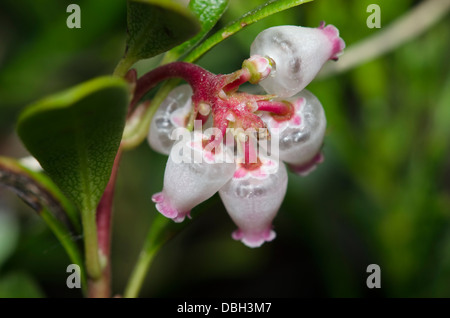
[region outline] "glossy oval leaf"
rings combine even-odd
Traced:
[[[187,52],[202,40],[206,35],[216,24],[228,7],[229,0],[191,0],[189,4],[189,8],[197,18],[201,26],[201,30],[194,37],[172,49],[168,52],[164,58],[164,64],[175,60],[179,57]]]
[[[200,24],[192,13],[185,7],[174,1],[166,0],[128,0],[127,24],[128,30],[126,56],[129,65],[141,59],[146,59],[167,51],[194,36],[200,29]]]
[[[113,164],[121,139],[124,126],[129,95],[128,85],[124,80],[117,77],[100,77],[81,84],[68,90],[44,99],[28,107],[21,115],[18,122],[17,130],[20,137],[26,147],[58,186],[78,207],[82,211],[95,211],[97,205],[109,180]]]

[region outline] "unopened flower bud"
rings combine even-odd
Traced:
[[[259,55],[269,57],[274,61],[275,66],[268,77],[259,83],[269,94],[275,94],[281,97],[289,97],[294,95],[304,89],[312,80],[317,74],[327,60],[334,59],[341,53],[345,46],[344,42],[339,36],[339,31],[332,25],[326,26],[322,25],[318,28],[311,28],[295,26],[279,26],[270,28],[263,31],[257,36],[251,46],[250,55]]]
[[[247,68],[251,75],[249,82],[253,84],[256,84],[268,77],[273,67],[273,61],[268,57],[257,55],[252,55],[251,57],[243,62],[243,68]]]

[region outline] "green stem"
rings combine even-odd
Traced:
[[[86,209],[81,212],[82,217],[82,221],[84,233],[85,253],[86,268],[89,280],[98,280],[101,276],[101,269],[98,244],[97,232],[96,219],[96,209]]]
[[[98,247],[100,255],[101,267],[101,275],[98,279],[90,280],[89,283],[89,297],[96,298],[107,298],[111,297],[111,264],[110,255],[112,207],[113,207],[114,191],[116,179],[122,153],[121,148],[118,149],[114,163],[110,178],[106,188],[96,210],[96,226]]]
[[[190,224],[190,222],[176,223],[159,213],[158,213],[150,226],[145,243],[125,289],[124,298],[133,298],[137,297],[144,282],[145,278],[154,258],[161,247],[169,240],[179,233]],[[211,208],[218,202],[214,199],[209,201],[204,202],[201,209],[198,208],[196,212],[196,218],[200,217],[202,212],[211,210]]]
[[[73,239],[71,234],[65,225],[60,221],[51,213],[45,208],[40,211],[40,215],[47,224],[57,238],[59,240],[66,251],[72,263],[80,266],[81,270],[81,276],[83,284],[83,291],[86,292],[86,277],[84,265],[82,257],[77,245]]]
[[[183,61],[192,63],[200,58],[204,54],[210,50],[210,49],[230,36],[240,31],[245,27],[261,20],[276,13],[277,13],[313,0],[294,0],[288,1],[272,0],[251,11],[229,25],[216,32],[190,52],[183,60]]]
[[[126,56],[122,58],[117,65],[113,73],[113,75],[121,77],[124,77],[128,71],[134,63],[133,61],[130,61]]]
[[[159,214],[155,218],[149,230],[145,243],[135,267],[132,273],[124,293],[124,298],[135,298],[137,297],[145,279],[148,270],[155,256],[161,247],[172,235],[167,235],[160,237],[163,233],[167,234],[166,228],[172,221]]]

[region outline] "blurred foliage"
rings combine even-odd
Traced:
[[[250,249],[230,238],[234,226],[217,196],[193,210],[193,223],[164,247],[153,264],[141,296],[328,296],[351,297],[371,296],[412,297],[450,296],[450,115],[450,42],[450,20],[448,16],[424,34],[384,56],[340,75],[312,83],[307,87],[321,100],[327,115],[328,129],[324,147],[326,161],[305,179],[290,174],[288,193],[274,225],[278,235],[276,240],[258,249]],[[13,130],[18,114],[28,102],[96,76],[110,74],[123,53],[125,40],[126,8],[125,1],[3,0],[0,6],[0,154],[15,157],[26,155]],[[238,69],[248,55],[250,43],[259,31],[271,26],[285,24],[316,26],[323,20],[338,27],[348,46],[377,32],[366,27],[367,6],[374,2],[381,6],[381,26],[386,26],[414,6],[419,1],[405,0],[318,0],[270,17],[245,29],[221,43],[199,61],[200,65],[215,73],[227,73]],[[3,261],[0,271],[0,296],[80,296],[80,292],[65,288],[66,270],[69,261],[61,246],[32,211],[10,193],[0,188],[0,204],[20,225],[20,236],[11,257]],[[114,293],[121,293],[143,243],[149,224],[156,213],[150,197],[161,189],[166,157],[155,153],[145,144],[124,155],[116,191],[113,242],[113,260]],[[230,0],[229,8],[216,29],[265,1],[261,0]],[[67,4],[77,2],[82,10],[82,29],[68,29],[65,24]],[[366,287],[367,266],[373,263],[381,265],[382,289],[372,291]],[[152,60],[136,64],[140,74],[151,68]]]

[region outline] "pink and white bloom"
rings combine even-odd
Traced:
[[[266,56],[273,60],[275,64],[270,75],[259,83],[264,88],[267,93],[277,95],[281,97],[289,97],[294,95],[304,89],[314,78],[320,70],[326,61],[330,59],[335,60],[341,53],[345,47],[345,43],[339,36],[339,31],[332,25],[326,26],[323,24],[317,28],[311,28],[296,26],[279,26],[270,28],[263,31],[257,36],[251,46],[250,55],[255,55]]]
[[[265,242],[271,241],[277,236],[272,228],[272,222],[276,215],[284,198],[287,188],[287,173],[284,164],[269,160],[262,160],[262,164],[255,169],[247,169],[245,165],[237,164],[238,168],[232,179],[219,190],[219,194],[223,202],[228,213],[238,228],[232,235],[235,240],[239,240],[249,247],[259,247]]]
[[[221,153],[224,151],[229,151],[225,148],[216,148],[214,153],[206,150],[200,145],[203,141],[203,136],[196,136],[192,133],[192,138],[187,138],[178,142],[172,149],[167,162],[164,177],[164,186],[162,192],[153,195],[152,199],[156,204],[157,210],[165,216],[172,219],[176,222],[182,222],[186,216],[190,217],[190,212],[192,208],[214,195],[233,175],[235,171],[235,163],[222,159],[226,154]],[[185,157],[186,160],[180,162],[179,157],[179,150],[186,152],[180,155]],[[199,159],[194,161],[194,157]],[[217,161],[216,157],[221,157]]]
[[[319,28],[309,28],[294,26],[281,26],[268,29],[260,33],[252,44],[250,58],[243,63],[242,69],[230,74],[216,75],[194,64],[183,62],[176,62],[164,65],[146,74],[137,81],[133,105],[160,80],[177,77],[189,83],[193,90],[181,86],[171,92],[153,119],[149,139],[152,148],[165,153],[170,153],[165,172],[163,190],[152,197],[158,211],[176,222],[183,221],[193,208],[218,192],[228,213],[238,228],[232,235],[235,240],[239,240],[249,247],[257,247],[275,238],[272,223],[283,201],[287,187],[286,163],[294,173],[305,176],[324,160],[321,151],[327,123],[324,110],[319,100],[311,93],[304,89],[316,75],[327,60],[336,60],[345,46],[335,26],[322,24]],[[188,119],[200,121],[203,125],[201,131],[187,132],[188,137],[174,144],[172,136],[177,127],[186,127]],[[246,82],[259,83],[269,95],[254,94],[238,91],[239,86]],[[205,125],[209,123],[216,132],[207,136]],[[258,131],[257,138],[250,138],[249,130]],[[238,144],[225,142],[230,134]],[[266,143],[270,134],[271,140],[280,140],[274,145]],[[235,151],[239,154],[232,160],[228,159]],[[228,127],[236,130],[228,134]],[[265,147],[265,155],[258,151]],[[209,147],[213,140],[216,148]]]
[[[278,138],[279,142],[279,158],[285,162],[290,164],[291,170],[303,176],[306,175],[313,170],[317,164],[323,161],[323,157],[320,153],[326,129],[326,119],[324,110],[321,103],[314,94],[305,89],[293,97],[284,100],[290,102],[294,108],[294,112],[290,119],[281,121],[272,115],[265,113],[261,117],[266,124],[272,136]]]

